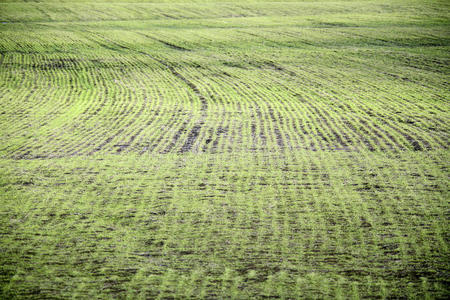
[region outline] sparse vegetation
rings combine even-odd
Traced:
[[[357,298],[445,298],[449,296],[448,160],[449,114],[449,4],[445,1],[402,1],[245,2],[179,1],[150,1],[0,2],[0,285],[2,298],[230,298],[243,299],[266,298]]]

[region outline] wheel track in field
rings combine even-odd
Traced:
[[[174,76],[180,80],[190,88],[193,93],[197,96],[200,101],[201,105],[200,110],[200,115],[199,119],[195,123],[195,124],[190,130],[184,143],[178,151],[178,152],[182,153],[187,152],[191,150],[199,135],[200,131],[204,124],[206,117],[207,119],[208,102],[206,98],[192,81],[188,79],[178,71],[170,64],[165,61],[150,54],[144,51],[136,49],[131,48],[115,41],[113,41],[98,34],[92,33],[93,34],[99,36],[103,39],[116,46],[123,49],[144,55],[150,58],[166,68]],[[176,133],[172,142],[172,144],[176,144],[181,135],[180,133]],[[170,148],[163,151],[163,153],[167,153],[168,151],[172,150],[172,146]],[[145,35],[148,38],[152,38],[151,37]],[[175,48],[173,44],[171,48]],[[143,35],[143,34],[138,33],[138,34]],[[162,40],[157,40],[160,42]]]
[[[174,106],[169,110],[160,109],[161,112],[154,125],[151,129],[152,134],[151,137],[143,137],[141,139],[145,138],[146,142],[144,143],[148,144],[147,149],[141,151],[141,153],[157,151],[155,152],[167,153],[164,149],[169,147],[172,148],[180,138],[177,134],[182,135],[184,130],[184,126],[188,124],[187,120],[192,119],[192,115],[188,111],[184,110],[182,105],[177,101]],[[160,90],[157,97],[161,98],[160,102],[161,108],[164,101],[167,90]],[[166,81],[171,82],[173,79],[173,87],[180,83],[174,76],[167,77],[162,76]],[[176,130],[175,137],[177,138],[171,137],[174,142],[173,146],[170,146],[170,138],[169,136],[172,129]],[[188,98],[189,102],[193,101],[189,98]],[[168,114],[170,118],[165,118]],[[163,126],[165,130],[160,130]],[[171,95],[167,95],[167,97],[171,97]],[[159,127],[154,127],[159,125]]]
[[[213,73],[220,74],[220,77],[214,76],[207,76],[207,74],[202,74],[205,78],[202,82],[202,86],[209,98],[213,100],[214,108],[209,110],[209,118],[207,122],[210,126],[203,138],[204,143],[201,149],[202,152],[210,152],[214,153],[227,151],[231,152],[233,151],[234,139],[235,137],[242,138],[242,132],[234,127],[235,124],[236,114],[241,112],[241,107],[239,102],[235,102],[233,96],[229,92],[225,93],[227,84],[223,79],[223,72],[219,69],[215,69]]]
[[[420,107],[414,100],[413,93],[401,97],[383,87],[379,87],[368,80],[354,79],[370,92],[377,89],[381,100],[373,104],[357,96],[353,103],[346,90],[339,87],[337,83],[345,81],[330,81],[327,73],[306,68],[298,72],[292,67],[269,61],[250,65],[261,69],[261,74],[256,81],[249,75],[240,78],[229,75],[214,79],[212,85],[200,80],[201,72],[191,72],[194,68],[176,65],[170,56],[166,59],[109,39],[99,34],[93,34],[101,38],[98,44],[120,53],[121,49],[148,57],[165,71],[173,81],[168,84],[174,92],[168,96],[173,98],[181,95],[176,87],[172,87],[172,82],[179,82],[183,87],[187,86],[189,101],[201,107],[194,106],[196,113],[187,117],[180,108],[184,103],[164,112],[173,115],[166,118],[160,113],[163,101],[161,97],[159,104],[151,106],[137,100],[141,95],[129,91],[127,87],[119,87],[117,91],[105,83],[105,93],[115,93],[117,99],[111,109],[118,119],[98,128],[89,129],[102,111],[102,104],[109,100],[107,94],[99,101],[94,97],[89,97],[89,103],[78,121],[88,123],[74,141],[70,140],[71,134],[62,132],[46,139],[47,144],[26,145],[13,151],[17,154],[35,155],[53,153],[73,155],[130,151],[168,153],[232,151],[242,146],[255,149],[282,151],[288,148],[301,148],[317,150],[365,150],[374,151],[411,149],[418,151],[447,147],[445,133],[435,135],[413,123],[398,122],[395,110],[405,110],[407,114],[399,114],[398,118],[411,115],[415,107]],[[41,70],[42,76],[48,76],[52,83],[65,79],[57,78],[58,73],[53,72],[50,65]],[[172,50],[187,51],[190,50],[141,33],[145,37],[160,42]],[[233,117],[232,111],[235,107],[249,115],[249,119]],[[16,132],[27,130],[26,112],[19,119],[22,124]],[[437,118],[436,122],[430,121],[430,125],[437,124],[441,133],[446,120]],[[287,78],[301,84],[304,91],[300,92],[295,85],[283,80]],[[227,93],[235,92],[236,97],[214,97],[220,93]],[[74,97],[73,88],[60,95],[69,98]],[[42,97],[40,101],[48,108],[52,102]],[[283,90],[279,93],[270,89],[273,83]],[[135,67],[134,71],[142,71],[127,61],[123,68]],[[71,122],[66,122],[63,129],[73,129]],[[156,132],[159,124],[166,125],[160,133]],[[48,109],[50,114],[66,108]],[[110,72],[114,76],[120,77],[121,72]],[[39,90],[39,95],[31,95],[35,98],[46,93]],[[147,110],[155,110],[154,114],[145,114]],[[56,142],[61,136],[66,140]],[[249,137],[243,137],[243,133],[249,133]],[[149,127],[152,134],[145,133]],[[432,105],[426,102],[426,109]],[[150,146],[149,140],[156,143]],[[31,65],[34,69],[40,65]]]
[[[187,136],[187,138],[185,142],[177,152],[183,153],[191,150],[199,135],[200,131],[203,126],[208,113],[208,102],[206,98],[200,91],[196,85],[180,73],[172,66],[164,61],[144,52],[140,51],[138,52],[151,58],[167,68],[175,77],[179,79],[187,85],[194,93],[199,99],[201,103],[200,112],[200,118],[196,122],[196,123],[191,129]],[[174,138],[172,142],[174,145],[178,140],[178,138],[182,135],[177,133]],[[172,149],[167,150],[166,148],[166,153]]]
[[[129,88],[120,88],[124,91],[118,95],[116,103],[121,104],[120,109],[112,109],[117,114],[126,116],[115,125],[112,129],[125,129],[125,131],[121,131],[112,135],[119,137],[115,140],[115,144],[111,146],[114,148],[116,153],[127,151],[130,147],[134,147],[133,143],[144,130],[153,123],[149,120],[154,120],[159,113],[161,104],[159,101],[159,106],[156,108],[148,103],[147,98],[152,96],[150,95],[142,95],[143,100],[140,104],[137,102],[138,97],[134,89],[131,92]],[[91,138],[85,139],[88,144],[90,140],[95,140],[97,136],[101,137],[104,133],[107,135],[111,135],[109,132],[101,132],[99,133],[93,132]],[[131,126],[138,121],[143,124],[138,131],[135,130],[135,126]],[[90,152],[98,152],[110,143],[102,144],[102,148],[93,150]],[[121,95],[135,101],[122,101]],[[145,114],[143,113],[151,108],[153,113]],[[130,139],[124,139],[123,137],[128,130],[126,136],[130,136]],[[140,108],[137,112],[135,108],[139,104]],[[96,112],[100,112],[103,107],[99,107]],[[112,139],[108,138],[107,141],[112,142]],[[147,93],[146,89],[143,93]],[[152,105],[155,102],[151,102]],[[112,152],[113,149],[110,147]]]
[[[172,49],[182,51],[191,51],[190,49],[179,46],[172,43],[155,37],[150,35],[139,32],[134,32],[137,34],[149,39],[151,39],[160,43]]]
[[[147,98],[158,99],[158,103],[156,107],[150,107],[148,111],[153,113],[149,114],[147,119],[139,122],[145,124],[144,126],[141,125],[137,131],[133,133],[128,142],[131,145],[135,139],[139,141],[135,148],[139,146],[139,153],[143,153],[148,152],[149,148],[151,147],[149,138],[141,135],[143,132],[148,130],[151,134],[155,132],[154,126],[158,126],[162,119],[165,114],[163,110],[163,105],[165,97],[162,92],[159,88],[155,87],[155,89],[151,95],[146,95],[144,101],[150,103],[155,102],[147,99]],[[178,111],[176,105],[171,111],[173,112],[172,115],[173,118],[178,116],[177,111]],[[145,74],[143,75],[150,80],[151,78]],[[141,147],[143,143],[146,146]]]
[[[210,73],[204,74],[201,72],[205,69],[201,68],[199,70],[202,80],[201,85],[206,94],[212,101],[212,107],[209,111],[208,119],[206,121],[209,127],[208,131],[204,134],[202,139],[203,143],[202,152],[210,151],[214,153],[219,152],[232,152],[235,144],[235,139],[242,139],[242,131],[236,127],[242,126],[236,124],[236,115],[242,111],[240,102],[236,102],[232,94],[230,93],[224,78],[229,79],[230,75],[224,75],[224,71],[219,68],[215,69],[207,69]],[[211,72],[214,74],[211,77]]]
[[[207,101],[205,97],[203,96],[195,85],[173,67],[162,60],[155,57],[143,51],[139,50],[133,49],[120,43],[113,41],[99,34],[90,32],[92,33],[89,33],[106,41],[106,43],[95,39],[97,43],[106,48],[112,50],[116,50],[113,46],[132,52],[138,53],[150,58],[166,68],[173,75],[178,79],[188,86],[201,101],[201,115],[200,120],[197,125],[192,128],[187,140],[180,150],[180,151],[184,152],[190,150],[198,135],[199,128],[202,124],[202,120],[206,117]],[[105,142],[101,144],[101,148],[102,148],[109,144],[113,140],[109,137]],[[136,132],[132,137],[132,142],[136,139],[143,130]],[[181,134],[175,134],[173,143],[176,143]],[[158,144],[163,138],[164,134],[157,140]],[[151,146],[147,146],[147,150],[150,148],[154,149],[155,145]],[[98,149],[90,154],[102,150]],[[131,126],[131,121],[127,126]],[[163,154],[168,151],[163,150]],[[175,120],[174,116],[171,118]],[[142,153],[147,151],[143,150]],[[178,130],[183,130],[183,128]],[[136,117],[139,118],[139,115]]]
[[[276,119],[272,113],[272,123],[268,123],[263,120],[270,118],[270,113],[268,113],[268,118],[262,115],[261,109],[256,109],[256,113],[260,122],[260,137],[265,145],[265,129],[267,125],[271,125],[273,128],[268,132],[275,133],[275,137],[274,139],[280,148],[285,148],[285,143],[282,139],[290,139],[288,134],[283,138],[281,131],[278,127]],[[199,96],[199,91],[196,85],[191,85],[188,79],[186,82],[186,78],[179,73],[164,61],[158,60],[161,64],[165,64],[172,72],[176,76],[188,84],[195,93]],[[188,150],[187,145],[189,145],[191,140],[194,140],[198,135],[199,127],[196,125],[188,135],[188,143],[182,146],[182,152]],[[236,133],[238,137],[242,129],[242,125],[237,125],[239,129],[231,131]],[[236,134],[231,134],[228,139],[233,139]],[[266,100],[264,104],[266,106],[270,106]],[[250,86],[246,85],[247,90],[251,90]],[[261,95],[260,99],[264,99],[265,95]],[[175,135],[175,140],[178,138],[179,134]],[[283,122],[281,120],[279,124],[283,126]],[[166,152],[172,150],[170,148],[165,151]],[[205,107],[201,108],[204,112]],[[203,100],[202,97],[198,97]],[[204,100],[203,103],[207,103]],[[143,53],[147,55],[149,54]],[[205,147],[202,149],[206,149]],[[257,103],[257,101],[254,102]]]
[[[232,152],[235,144],[234,138],[241,138],[242,134],[241,130],[234,128],[241,125],[235,125],[236,113],[241,111],[240,102],[234,102],[233,96],[228,93],[224,93],[224,83],[222,70],[218,69],[214,70],[208,70],[221,75],[220,78],[201,73],[202,69],[200,67],[200,71],[202,78],[202,87],[206,94],[212,101],[213,107],[209,111],[208,119],[206,121],[209,127],[208,131],[204,133],[202,137],[203,145],[201,149],[202,152],[210,152],[214,153],[221,152]]]

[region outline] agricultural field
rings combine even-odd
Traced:
[[[0,299],[361,299],[446,299],[450,297],[449,154],[450,3],[446,1],[383,0],[365,1],[157,1],[0,1]]]

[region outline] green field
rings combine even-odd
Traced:
[[[226,1],[165,1],[0,1],[0,298],[91,299],[406,299],[445,299],[450,297],[449,198],[450,3],[446,1]]]

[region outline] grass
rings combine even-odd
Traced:
[[[264,298],[356,298],[447,298],[449,294],[448,151],[449,5],[444,1],[402,1],[247,2],[145,2],[0,2],[0,288],[2,298],[232,298],[241,299]]]

